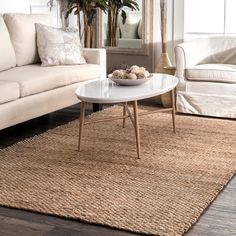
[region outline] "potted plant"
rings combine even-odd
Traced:
[[[65,6],[65,2],[66,4],[66,11],[65,18],[67,19],[70,14],[73,13],[77,15],[77,19],[79,31],[80,39],[85,41],[84,42],[84,47],[94,47],[94,39],[95,35],[94,34],[96,21],[97,13],[97,9],[100,9],[105,12],[108,9],[107,0],[56,0],[58,1],[60,6]],[[51,8],[55,0],[50,0],[49,4]],[[82,13],[82,19],[81,16],[81,11]]]
[[[126,13],[123,7],[127,7],[131,9],[132,10],[139,10],[139,6],[137,2],[134,0],[108,0],[108,25],[107,42],[107,46],[117,46],[117,42],[116,35],[118,23],[118,16],[120,12],[123,20],[123,23],[125,23],[126,17]]]

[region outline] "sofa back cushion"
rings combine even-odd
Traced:
[[[20,14],[13,13],[9,14],[4,14],[4,19],[10,34],[11,40],[13,44],[16,56],[16,62],[17,66],[21,66],[36,63],[40,61],[37,49],[35,23],[49,24],[49,16],[40,14]]]
[[[6,26],[4,21],[2,15],[0,15],[0,55],[0,71],[6,70],[16,66],[16,58],[13,46],[10,39],[9,33]]]

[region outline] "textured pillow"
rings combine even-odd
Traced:
[[[86,62],[82,54],[81,49],[81,45],[78,31],[70,28],[65,29],[61,29],[43,25],[41,24],[36,24],[37,38],[38,51],[42,62],[42,66],[68,65],[81,64],[85,64]]]
[[[40,59],[37,51],[36,38],[35,23],[45,24],[49,24],[49,16],[44,14],[32,14],[12,13],[4,14],[4,19],[8,29],[10,36],[15,52],[16,58],[16,62],[17,66],[21,66],[36,63],[40,61]]]

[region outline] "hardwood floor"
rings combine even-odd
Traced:
[[[68,236],[126,236],[139,235],[132,233],[113,229],[106,227],[89,224],[77,221],[78,220],[70,220],[57,217],[4,207],[0,207],[0,236]],[[203,214],[195,225],[184,235],[189,236],[236,236],[236,177],[234,177],[213,203]],[[53,113],[7,129],[0,131],[0,148],[6,147],[26,138],[43,132],[46,130],[79,118],[79,106],[77,105]],[[92,112],[92,106],[87,110],[87,114]]]

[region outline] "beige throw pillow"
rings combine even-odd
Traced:
[[[17,66],[30,65],[28,64],[38,63],[40,60],[37,49],[36,40],[36,36],[35,23],[46,24],[50,23],[48,15],[40,14],[33,14],[13,13],[4,14],[4,19],[8,29],[10,36],[15,52],[16,58],[16,62]]]
[[[84,64],[86,63],[85,59],[82,54],[81,49],[81,45],[78,31],[70,28],[64,29],[47,26],[40,24],[36,24],[37,38],[38,51],[42,62],[42,66],[70,65],[79,64]]]
[[[2,15],[0,15],[0,71],[6,70],[16,66],[16,58],[14,49],[10,38],[9,33],[3,19]]]

